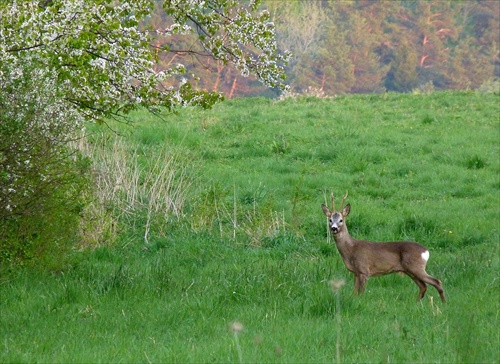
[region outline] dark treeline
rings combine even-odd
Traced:
[[[350,93],[408,92],[414,90],[475,89],[500,75],[500,2],[479,0],[457,1],[410,1],[372,1],[368,0],[348,1],[327,0],[317,1],[264,0],[262,7],[268,9],[275,24],[279,49],[290,50],[293,56],[287,68],[288,81],[293,91],[303,93],[312,90],[327,95],[336,95]],[[188,72],[195,71],[200,77],[197,86],[204,89],[223,92],[228,97],[263,94],[269,95],[271,91],[267,90],[254,79],[242,77],[236,70],[210,58],[199,44],[195,43],[190,36],[175,36],[157,40],[157,46],[168,46],[170,51],[160,57],[159,69],[176,61],[185,64]],[[172,22],[165,18],[158,17],[151,19],[152,27],[164,27]]]

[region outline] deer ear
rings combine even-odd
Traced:
[[[321,206],[324,213],[327,217],[330,217],[332,213],[329,210],[326,205],[322,204],[322,206]]]
[[[351,208],[350,204],[347,204],[342,211],[343,218],[344,217],[345,217],[349,215],[350,211],[350,206]]]

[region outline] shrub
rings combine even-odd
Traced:
[[[500,94],[500,78],[498,78],[494,77],[487,80],[477,88],[477,92],[480,93],[487,93]]]
[[[428,82],[417,87],[412,90],[412,93],[416,95],[421,94],[431,94],[435,92],[435,86],[433,82],[432,81],[428,81]]]
[[[83,204],[82,193],[87,185],[88,160],[80,157],[68,144],[82,124],[77,112],[73,112],[61,103],[57,93],[57,85],[52,77],[37,72],[36,67],[12,70],[4,69],[0,70],[8,81],[0,84],[0,173],[0,234],[3,238],[0,243],[0,261],[11,262],[39,257],[46,254],[57,256],[64,246],[75,240],[79,217]]]

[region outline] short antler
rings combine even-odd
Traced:
[[[343,210],[345,200],[348,196],[348,192],[346,189],[346,193],[342,200],[340,208],[340,211],[342,211],[342,208]]]
[[[346,189],[346,193],[342,200],[340,208],[339,212],[340,211],[342,211],[342,208],[343,210],[345,200],[348,196],[348,192]],[[334,195],[332,192],[331,196],[332,204],[332,212],[336,212],[334,199]]]

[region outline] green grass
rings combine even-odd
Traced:
[[[427,95],[387,95],[349,96],[332,99],[289,99],[279,103],[264,99],[248,99],[226,102],[209,111],[186,109],[161,121],[142,111],[133,115],[133,126],[112,125],[144,167],[165,150],[175,156],[186,185],[183,215],[176,219],[152,219],[148,243],[144,239],[145,213],[120,215],[117,241],[113,245],[75,251],[68,264],[57,269],[25,268],[2,274],[0,284],[0,362],[236,362],[256,362],[320,362],[373,363],[430,362],[498,363],[499,332],[500,124],[499,96],[444,92]],[[449,302],[443,306],[432,286],[421,304],[414,303],[419,288],[407,277],[393,275],[370,279],[364,296],[352,296],[353,276],[346,270],[334,245],[327,243],[325,221],[320,206],[332,191],[340,197],[348,189],[352,211],[347,222],[352,236],[379,241],[415,239],[432,250],[427,272],[441,279]],[[95,144],[113,145],[116,136],[99,127],[93,138]],[[333,279],[346,281],[336,297],[329,283]],[[241,333],[230,330],[234,321],[244,325]]]

